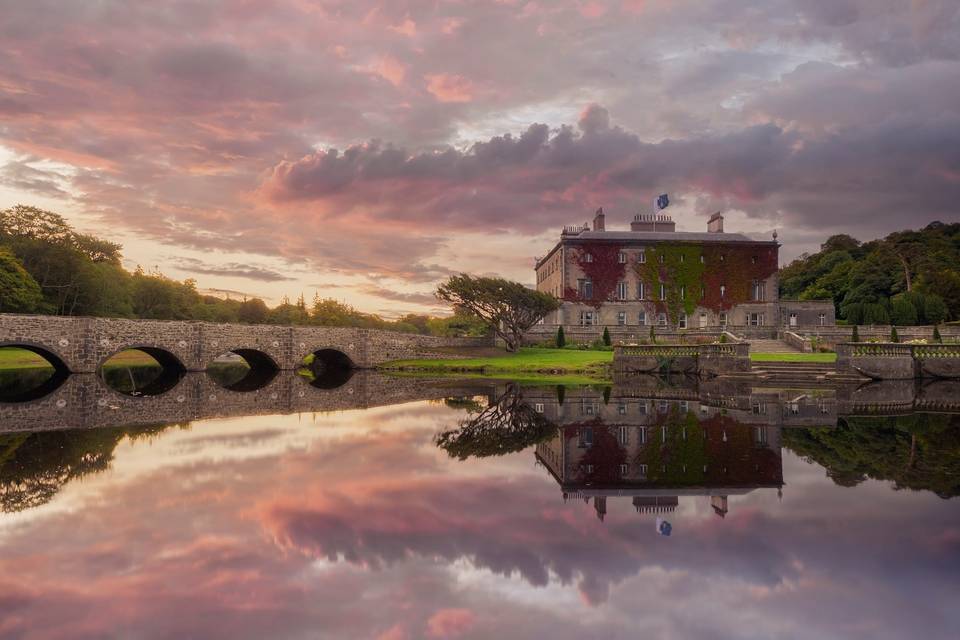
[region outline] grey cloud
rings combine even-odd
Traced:
[[[266,282],[276,282],[293,280],[293,278],[271,269],[253,264],[243,264],[234,262],[219,264],[210,264],[196,258],[182,257],[176,258],[172,256],[169,260],[171,265],[183,271],[194,273],[243,278]]]

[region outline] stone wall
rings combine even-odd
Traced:
[[[94,372],[113,355],[130,347],[160,350],[173,356],[187,371],[202,371],[219,355],[238,349],[252,349],[267,355],[281,370],[295,369],[305,356],[321,349],[334,349],[346,355],[357,368],[368,368],[393,359],[451,357],[443,349],[492,345],[492,338],[447,338],[359,328],[223,324],[200,322],[168,321],[0,314],[0,345],[22,345],[51,355],[72,372]]]
[[[616,377],[638,373],[678,373],[713,376],[750,372],[749,343],[733,343],[731,344],[618,346],[614,348],[613,368]]]

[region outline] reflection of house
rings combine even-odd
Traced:
[[[780,450],[780,428],[759,422],[744,422],[729,415],[726,411],[694,401],[612,397],[606,403],[602,393],[589,389],[574,390],[562,403],[539,395],[534,402],[537,409],[561,427],[555,437],[536,446],[536,458],[549,470],[560,486],[565,499],[592,499],[599,518],[605,517],[608,497],[630,497],[639,513],[662,513],[676,510],[681,496],[709,496],[715,512],[722,516],[727,513],[729,495],[742,495],[759,488],[781,488],[783,483]]]
[[[676,231],[675,224],[667,215],[635,216],[628,231],[606,231],[603,211],[598,209],[592,226],[566,227],[556,245],[535,264],[537,289],[565,300],[561,308],[544,319],[543,333],[562,325],[574,330],[582,327],[609,326],[619,334],[642,334],[643,327],[656,327],[663,331],[690,329],[719,329],[725,326],[762,327],[790,327],[835,325],[833,301],[780,301],[778,297],[778,244],[777,240],[754,240],[741,234],[724,232],[722,215],[712,216],[706,233]]]

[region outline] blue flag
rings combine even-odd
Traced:
[[[656,206],[658,210],[665,209],[669,204],[668,194],[660,194],[656,200]]]

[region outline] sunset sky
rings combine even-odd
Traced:
[[[960,219],[960,4],[953,0],[834,0],[431,1],[191,0],[163,2],[0,0],[0,207],[29,203],[63,213],[76,227],[122,242],[128,266],[158,267],[173,278],[196,277],[200,286],[278,299],[317,292],[390,317],[406,311],[441,311],[431,292],[439,280],[454,272],[496,273],[533,284],[533,259],[547,252],[564,224],[582,223],[603,205],[609,228],[623,227],[636,212],[649,212],[655,194],[668,191],[679,230],[704,230],[708,214],[722,209],[728,229],[767,238],[777,229],[784,261],[817,247],[831,233],[849,233],[865,240],[898,229]]]

